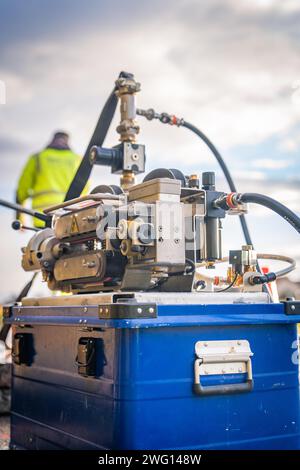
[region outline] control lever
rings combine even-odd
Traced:
[[[36,232],[40,230],[34,227],[30,227],[22,225],[22,223],[18,220],[14,220],[11,225],[12,228],[17,231],[22,229],[27,230],[35,231]]]

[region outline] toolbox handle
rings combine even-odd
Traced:
[[[230,394],[238,393],[249,392],[253,390],[253,379],[248,379],[246,382],[242,383],[224,385],[204,386],[200,383],[195,383],[193,389],[193,390],[196,395],[203,396],[219,395]]]
[[[249,392],[253,390],[254,383],[253,379],[251,358],[252,354],[248,341],[239,340],[237,341],[225,341],[197,342],[195,349],[197,357],[194,364],[194,379],[193,390],[196,395],[201,396],[222,395],[238,393]],[[201,378],[204,374],[211,375],[236,374],[243,371],[247,373],[247,378],[245,382],[241,383],[224,384],[203,386],[201,382]]]

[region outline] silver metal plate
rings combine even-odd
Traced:
[[[106,303],[109,304],[124,300],[125,297],[128,302],[137,303],[155,303],[158,305],[176,305],[180,304],[189,305],[204,305],[213,304],[217,305],[226,304],[267,304],[271,302],[268,294],[260,292],[258,293],[235,293],[231,292],[219,293],[196,292],[190,293],[185,293],[167,292],[163,293],[155,292],[125,292],[117,291],[112,293],[85,294],[56,296],[45,297],[25,298],[21,301],[23,306],[60,306],[75,305],[79,306],[84,305],[98,305]]]

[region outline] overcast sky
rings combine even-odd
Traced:
[[[0,155],[1,175],[0,198],[12,199],[18,176],[29,154],[43,148],[54,129],[63,128],[71,132],[74,150],[80,153],[84,151],[102,106],[120,70],[132,71],[143,86],[138,97],[139,106],[175,113],[198,125],[215,143],[227,161],[241,190],[259,191],[278,198],[295,211],[299,211],[300,90],[300,2],[296,0],[168,0],[162,1],[74,0],[0,0]],[[186,173],[217,169],[220,189],[227,190],[226,185],[208,150],[188,131],[140,120],[141,130],[139,141],[146,145],[148,170],[158,166],[181,168]],[[300,253],[297,234],[275,216],[260,209],[252,211],[249,221],[258,249],[290,254]],[[0,299],[8,293],[21,288],[25,275],[17,268],[20,247],[29,236],[12,233],[9,227],[11,214],[1,208],[1,272]],[[238,221],[231,218],[226,223],[226,247],[238,248],[242,242]],[[97,168],[93,176],[94,183],[106,181],[110,171]],[[116,118],[105,145],[116,145],[118,137],[115,132]]]

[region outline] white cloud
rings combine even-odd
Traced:
[[[300,139],[297,135],[292,137],[287,137],[281,140],[279,144],[279,150],[283,152],[293,153],[299,149],[300,143]]]
[[[254,160],[251,164],[253,167],[263,169],[269,170],[274,170],[283,169],[289,167],[293,162],[292,160],[288,160],[288,159],[284,160],[280,159],[262,158],[263,159],[258,159]]]
[[[250,8],[255,8],[270,9],[274,9],[283,12],[293,12],[298,11],[300,10],[300,6],[298,0],[246,0],[242,0],[242,2]]]
[[[246,179],[252,181],[252,180],[257,181],[262,181],[266,180],[266,174],[262,172],[258,171],[248,170],[234,170],[233,173],[234,178],[237,179],[241,180]]]
[[[173,2],[172,9],[161,6],[156,16],[147,16],[134,23],[124,21],[117,30],[107,24],[104,30],[92,25],[83,35],[67,37],[62,43],[55,37],[33,42],[28,41],[23,45],[15,44],[11,53],[15,61],[20,61],[28,81],[23,88],[23,99],[28,99],[30,92],[32,96],[29,104],[32,114],[26,130],[33,142],[37,141],[37,134],[43,135],[53,126],[64,124],[70,127],[75,139],[75,144],[82,150],[85,146],[99,110],[119,70],[123,68],[132,70],[142,82],[142,92],[138,98],[141,104],[175,112],[198,124],[225,150],[235,145],[260,142],[277,134],[286,133],[299,121],[299,109],[293,105],[292,97],[294,92],[292,84],[300,78],[300,59],[298,42],[290,36],[293,26],[292,14],[284,14],[285,21],[279,11],[280,2],[268,2],[269,10],[261,12],[253,7],[249,13],[249,2],[211,0],[201,3],[190,1]],[[165,131],[158,126],[156,132],[163,154],[170,142]],[[173,160],[180,161],[186,140],[178,138],[173,155]],[[23,109],[19,117],[8,124],[19,130],[18,120],[25,119]],[[94,51],[99,51],[100,60],[95,60]],[[16,98],[22,93],[19,88]],[[18,114],[14,107],[14,118]]]

